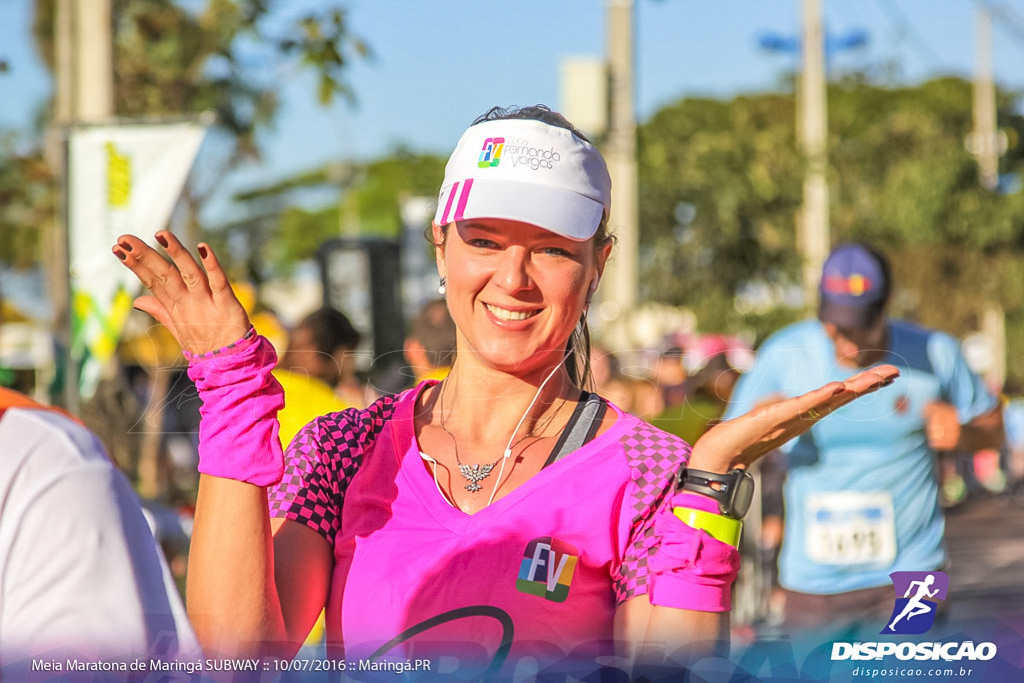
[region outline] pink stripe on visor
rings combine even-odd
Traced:
[[[446,204],[439,224],[444,225],[450,222],[449,218],[456,194],[458,193],[460,183],[456,182],[450,189]]]
[[[473,178],[468,178],[462,184],[462,188],[455,214],[452,220],[455,221],[459,221],[463,220],[466,207],[473,184]]]

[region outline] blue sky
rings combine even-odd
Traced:
[[[351,28],[373,48],[374,59],[354,64],[349,76],[358,101],[354,107],[340,103],[325,109],[316,104],[314,80],[298,68],[280,76],[287,84],[277,129],[263,133],[267,153],[263,162],[236,173],[224,190],[269,180],[331,160],[371,158],[402,144],[416,150],[447,153],[468,123],[488,106],[543,102],[558,106],[560,62],[567,56],[601,57],[604,52],[605,0],[348,0]],[[737,93],[775,90],[796,63],[796,56],[767,53],[758,48],[757,37],[766,32],[794,36],[799,32],[800,0],[636,0],[636,94],[638,117],[643,120],[662,105],[687,96],[729,97]],[[830,72],[891,64],[900,80],[912,83],[939,74],[971,75],[974,61],[975,0],[824,0],[827,30],[837,34],[864,28],[871,38],[868,47],[834,56]],[[0,75],[0,127],[26,129],[49,93],[50,80],[29,39],[31,0],[0,0],[0,56],[8,60],[10,71]],[[994,20],[993,48],[996,79],[1001,87],[1024,90],[1024,0],[990,0],[1011,22]],[[297,12],[314,0],[277,1],[282,15]]]

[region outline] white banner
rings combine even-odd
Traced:
[[[72,301],[72,353],[81,365],[81,394],[87,398],[94,392],[102,367],[113,355],[133,299],[139,287],[133,274],[118,263],[110,250],[119,235],[129,232],[149,241],[157,230],[165,228],[199,148],[206,127],[198,123],[184,122],[163,124],[130,124],[90,127],[72,130],[69,137],[68,158],[68,220]]]

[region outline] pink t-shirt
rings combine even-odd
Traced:
[[[609,430],[541,471],[520,487],[471,516],[452,506],[442,497],[420,454],[414,432],[413,409],[422,385],[398,395],[383,398],[364,410],[348,410],[317,418],[302,430],[287,450],[285,478],[270,494],[272,516],[295,520],[314,528],[332,544],[335,563],[327,609],[327,642],[341,645],[347,660],[380,656],[456,660],[462,675],[504,658],[508,665],[529,656],[542,666],[567,659],[592,661],[611,652],[613,614],[618,605],[636,595],[650,594],[653,604],[708,611],[729,610],[729,587],[735,572],[736,550],[684,525],[669,513],[673,477],[690,452],[689,444],[611,406],[618,418]]]

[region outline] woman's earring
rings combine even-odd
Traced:
[[[446,292],[446,277],[441,277],[439,282],[438,291],[439,295],[444,295]]]

